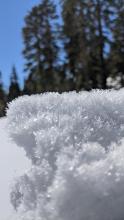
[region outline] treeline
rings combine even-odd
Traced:
[[[0,117],[4,116],[6,112],[7,103],[12,101],[14,99],[23,94],[23,89],[22,91],[19,84],[17,72],[15,66],[14,67],[13,65],[12,70],[10,77],[10,83],[8,91],[5,90],[2,79],[2,74],[0,71]]]
[[[25,59],[25,65],[24,70],[26,73],[26,78],[24,82],[24,87],[21,92],[18,90],[18,95],[23,94],[32,94],[50,91],[56,91],[61,92],[66,91],[77,90],[75,91],[96,89],[119,88],[124,86],[124,0],[58,0],[56,3],[51,0],[42,0],[39,4],[33,7],[27,14],[25,18],[25,23],[22,31],[24,46],[23,51],[23,55]],[[15,96],[12,89],[9,93],[7,100],[12,100]],[[17,78],[13,76],[10,84],[17,82]]]

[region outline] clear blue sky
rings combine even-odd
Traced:
[[[12,65],[16,64],[15,65],[17,69],[19,75],[19,79],[21,83],[22,84],[24,77],[23,69],[24,67],[24,61],[23,57],[21,53],[23,48],[23,42],[22,37],[21,30],[24,24],[24,17],[31,8],[32,6],[37,4],[41,0],[0,0],[0,70],[2,71],[3,75],[3,81],[5,85],[5,87],[7,87],[9,83],[9,78],[11,71]]]

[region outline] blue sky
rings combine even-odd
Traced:
[[[31,8],[34,5],[41,1],[39,0],[0,0],[0,70],[2,71],[3,77],[3,81],[5,85],[5,87],[8,87],[9,82],[9,78],[11,71],[13,65],[15,64],[16,67],[19,75],[19,79],[21,83],[22,84],[24,77],[25,76],[23,72],[24,64],[24,60],[22,55],[21,52],[23,48],[23,42],[22,37],[21,30],[24,24],[24,17]]]

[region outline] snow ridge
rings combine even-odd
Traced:
[[[60,94],[56,93],[49,93],[38,95],[21,97],[9,104],[7,113],[8,127],[11,136],[18,146],[23,147],[27,156],[32,162],[32,167],[30,171],[26,173],[18,179],[11,193],[11,200],[18,213],[15,219],[28,220],[111,220],[120,220],[124,219],[124,211],[123,207],[124,201],[124,126],[124,90],[116,91],[99,91],[83,92],[78,93],[74,92]]]

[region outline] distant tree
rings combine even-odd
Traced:
[[[90,55],[89,62],[89,70],[91,78],[92,84],[92,88],[99,88],[106,89],[107,87],[107,78],[109,75],[107,63],[108,54],[106,53],[108,52],[106,48],[109,48],[110,42],[110,29],[111,21],[113,14],[112,8],[113,4],[114,1],[108,0],[103,1],[101,0],[88,0],[86,1],[87,21],[87,31],[89,43],[89,51]]]
[[[28,77],[24,80],[24,83],[23,94],[28,94],[29,95],[37,93],[37,85],[36,87],[37,83],[35,78],[33,78],[33,74],[31,72]]]
[[[124,0],[116,0],[113,5],[114,9],[114,18],[112,23],[111,24],[112,39],[110,51],[109,59],[110,63],[109,61],[110,66],[111,76],[115,78],[118,77],[120,78],[120,86],[123,87],[124,87]]]
[[[0,117],[4,116],[5,115],[6,101],[6,96],[3,86],[2,78],[2,74],[0,71]]]
[[[60,0],[61,14],[62,19],[58,19],[55,4],[50,0],[42,0],[38,5],[32,8],[25,18],[25,25],[23,29],[24,48],[23,53],[26,61],[25,66],[25,70],[27,74],[24,85],[24,94],[38,93],[48,91],[57,91],[61,92],[65,91],[74,90],[79,91],[83,89],[88,90],[96,88],[103,89],[107,89],[107,80],[109,76],[114,77],[121,76],[121,85],[124,86],[124,77],[123,48],[124,36],[123,31],[124,9],[124,0]],[[61,30],[57,28],[58,22]],[[60,62],[60,57],[61,55],[62,61]]]
[[[9,102],[21,95],[21,92],[18,81],[18,78],[15,66],[13,66],[10,78],[10,83],[8,95],[8,100]]]
[[[109,40],[110,36],[109,36],[112,13],[112,8],[113,2],[110,0],[101,1],[103,0],[61,0],[62,4],[63,29],[64,41],[65,39],[64,46],[66,54],[66,59],[67,73],[72,79],[73,84],[73,88],[77,90],[84,89],[98,88],[107,89],[107,79],[108,75],[107,62],[107,52],[106,48],[107,48],[109,44]]]
[[[79,0],[61,0],[62,5],[62,9],[63,27],[62,26],[63,32],[64,41],[65,57],[65,61],[66,59],[65,65],[66,75],[67,73],[70,84],[70,89],[74,90],[72,89],[80,90],[81,88],[88,89],[90,88],[89,81],[89,76],[87,70],[88,52],[87,48],[88,44],[86,32],[87,26],[86,18],[85,13],[85,1]]]
[[[55,90],[56,80],[56,71],[57,59],[58,49],[56,37],[57,32],[56,31],[56,24],[55,24],[57,16],[56,14],[56,10],[55,6],[52,1],[48,0],[43,0],[40,4],[32,8],[32,9],[25,18],[25,25],[23,29],[24,48],[23,53],[24,56],[26,61],[25,67],[25,71],[26,71],[28,75],[27,80],[25,80],[24,92],[25,91],[27,90],[27,93],[33,93],[49,91],[53,91]]]

